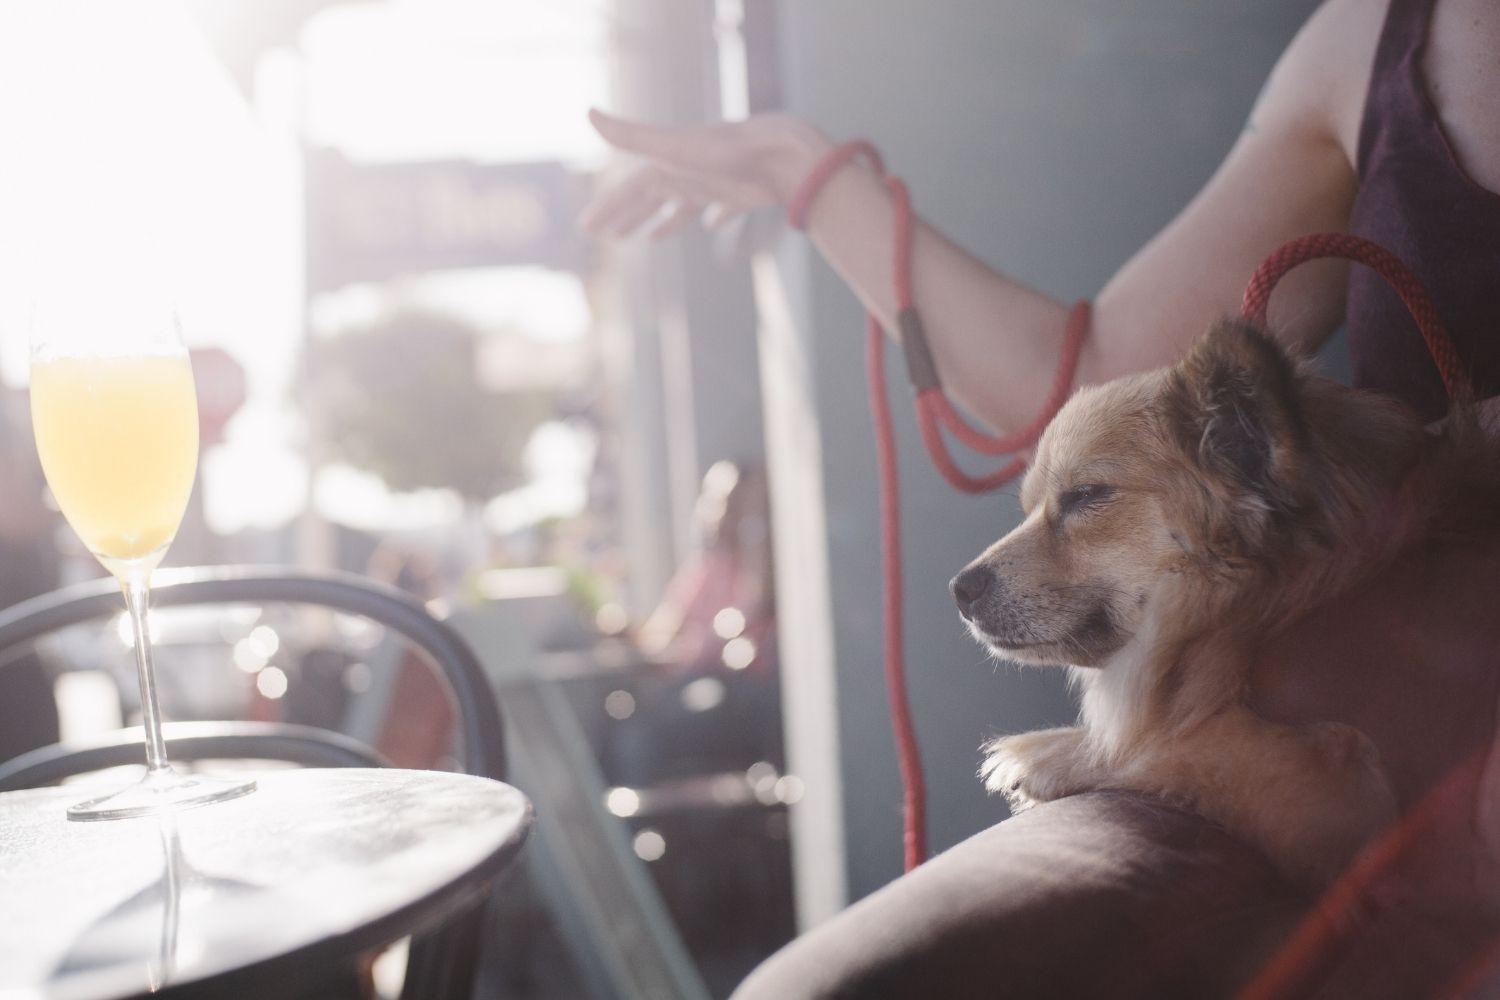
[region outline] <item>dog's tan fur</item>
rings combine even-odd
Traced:
[[[1047,429],[1021,492],[1025,520],[964,571],[985,575],[987,590],[964,611],[972,633],[999,656],[1031,664],[1068,666],[1081,693],[1081,725],[1004,737],[987,744],[982,775],[1017,808],[1100,786],[1137,789],[1179,802],[1253,841],[1295,878],[1318,882],[1337,873],[1370,835],[1392,819],[1396,805],[1371,743],[1355,729],[1335,724],[1295,728],[1264,720],[1246,706],[1248,668],[1259,642],[1303,613],[1389,563],[1404,547],[1437,531],[1453,529],[1495,500],[1493,462],[1468,414],[1459,414],[1442,435],[1426,432],[1417,417],[1399,404],[1322,380],[1289,359],[1269,337],[1228,321],[1211,330],[1180,365],[1079,391]]]

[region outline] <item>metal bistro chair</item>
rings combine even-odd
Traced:
[[[287,604],[317,607],[359,616],[386,627],[426,655],[452,688],[461,739],[460,766],[466,773],[501,780],[506,774],[503,727],[496,698],[472,649],[450,626],[434,617],[424,606],[401,592],[348,574],[316,575],[291,570],[234,568],[162,571],[152,580],[154,608],[230,604]],[[376,751],[347,735],[312,727],[269,723],[179,723],[166,729],[174,761],[237,758],[276,760],[307,766],[386,766]],[[483,896],[438,927],[413,937],[402,995],[405,1000],[466,1000],[473,988],[484,909]],[[117,585],[108,578],[55,591],[0,612],[0,670],[12,654],[63,628],[120,614],[121,602]],[[102,768],[139,763],[144,749],[138,732],[125,731],[83,744],[54,744],[0,764],[0,791],[38,787]]]

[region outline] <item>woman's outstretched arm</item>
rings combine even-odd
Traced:
[[[1262,258],[1283,241],[1311,232],[1344,229],[1356,188],[1351,156],[1379,22],[1378,4],[1331,0],[1306,25],[1275,68],[1240,138],[1208,184],[1168,226],[1128,261],[1096,298],[1093,331],[1080,355],[1079,383],[1097,382],[1168,363],[1214,320],[1237,309],[1244,284]],[[611,145],[642,157],[642,164],[624,180],[601,191],[585,215],[584,227],[602,236],[623,236],[645,229],[664,236],[704,213],[708,225],[756,207],[784,203],[832,143],[815,129],[791,116],[776,115],[711,126],[668,128],[624,121],[595,112],[594,124]],[[1067,306],[998,272],[919,220],[914,237],[915,293],[941,377],[950,393],[995,430],[1008,431],[1027,422],[1042,404],[1060,351]],[[894,235],[889,194],[873,171],[854,163],[834,176],[812,206],[807,229],[819,250],[890,331],[895,329],[890,267]],[[1318,262],[1292,273],[1272,304],[1271,325],[1298,348],[1314,348],[1342,318],[1344,265]]]

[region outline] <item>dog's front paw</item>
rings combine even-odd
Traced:
[[[1020,812],[1039,802],[1049,801],[1093,787],[1092,770],[1085,748],[1082,730],[1072,727],[1037,731],[998,738],[984,746],[985,758],[980,774],[988,791],[1004,795],[1013,812]]]
[[[984,747],[985,757],[980,770],[980,775],[988,791],[1004,796],[1013,814],[1023,811],[1037,802],[1025,786],[1030,768],[1030,758],[1024,748],[1024,742],[1030,734],[994,739]]]

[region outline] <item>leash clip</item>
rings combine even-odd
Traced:
[[[897,323],[909,380],[917,394],[941,387],[935,364],[919,314],[914,306],[905,306],[898,312]]]

